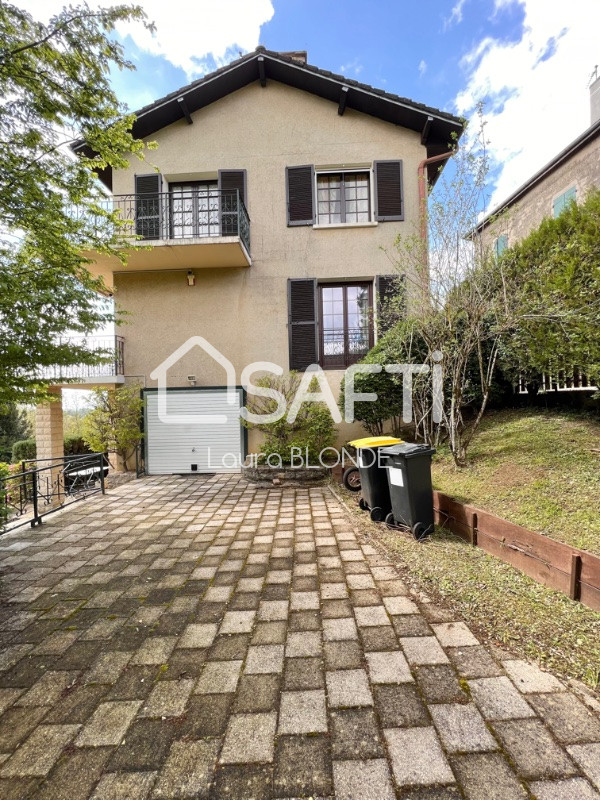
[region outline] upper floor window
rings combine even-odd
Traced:
[[[576,187],[573,186],[553,200],[553,215],[556,219],[570,204],[576,200]]]
[[[369,222],[371,218],[370,207],[370,173],[365,170],[355,172],[325,173],[317,173],[317,198],[318,202],[317,221],[318,225],[326,225]]]
[[[508,234],[502,234],[495,239],[494,246],[494,250],[496,257],[501,256],[504,251],[508,248]]]
[[[170,202],[170,238],[220,236],[220,199],[217,180],[201,182],[175,183],[169,184]]]

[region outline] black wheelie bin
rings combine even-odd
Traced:
[[[431,459],[436,450],[426,445],[407,443],[402,443],[383,448],[380,452],[381,463],[386,468],[391,504],[391,511],[385,518],[386,523],[392,526],[396,525],[410,529],[416,539],[421,539],[431,534],[434,529],[433,495],[431,475]]]
[[[379,454],[384,446],[400,444],[402,440],[388,436],[360,438],[349,443],[357,449],[357,460],[361,483],[361,497],[359,503],[362,510],[369,510],[372,521],[381,522],[390,513],[391,505],[389,487],[385,468],[380,461]]]

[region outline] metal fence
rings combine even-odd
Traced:
[[[52,459],[29,460],[21,462],[19,472],[6,476],[0,476],[0,533],[28,524],[32,527],[41,524],[44,517],[51,513],[92,495],[105,492],[105,478],[108,472],[108,461],[104,453],[90,453],[92,454],[73,455]]]
[[[594,384],[592,380],[580,369],[576,367],[569,369],[557,370],[553,373],[543,373],[539,376],[538,383],[539,387],[538,391],[543,393],[558,392],[591,391],[597,391],[600,387]],[[517,394],[528,394],[527,383],[526,378],[520,377],[517,389]]]
[[[95,364],[83,364],[79,363],[66,365],[56,365],[44,367],[39,370],[39,376],[45,379],[54,381],[124,375],[124,338],[120,336],[91,336],[89,337],[70,337],[58,340],[57,345],[67,345],[71,344],[78,347],[84,347],[89,351],[100,354],[106,357],[106,362]]]

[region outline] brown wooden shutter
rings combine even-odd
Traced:
[[[246,170],[219,170],[218,175],[218,188],[222,193],[220,197],[221,235],[226,236],[239,235],[238,222],[237,191],[243,204],[246,205]]]
[[[135,217],[136,235],[140,236],[145,239],[161,239],[161,193],[162,177],[157,172],[152,174],[140,175],[135,175]]]
[[[246,198],[247,194],[246,190],[247,186],[247,174],[246,170],[219,170],[218,175],[218,188],[222,191],[230,191],[234,193],[238,189],[240,197],[245,206],[247,206]]]
[[[286,167],[287,215],[287,226],[313,225],[315,220],[314,179],[314,165],[305,165],[304,166]]]
[[[402,169],[402,161],[376,161],[374,165],[375,171],[375,216],[377,221],[403,221],[404,215]]]
[[[376,277],[377,293],[377,323],[378,339],[382,336],[395,324],[405,317],[405,276],[396,274],[394,275],[380,275]]]
[[[288,279],[288,324],[289,346],[289,366],[290,370],[304,371],[310,364],[318,363],[318,347],[317,324],[318,315],[317,300],[317,286],[316,279]]]

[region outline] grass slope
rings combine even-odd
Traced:
[[[469,467],[456,469],[448,451],[442,448],[434,457],[433,476],[435,488],[461,501],[471,503],[497,515],[558,540],[600,555],[600,423],[591,419],[565,414],[523,409],[489,413],[486,417],[469,451]]]

